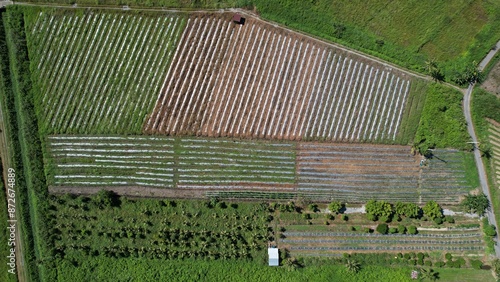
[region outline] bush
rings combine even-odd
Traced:
[[[425,216],[429,217],[430,219],[441,218],[443,217],[442,209],[441,206],[434,201],[430,201],[426,203],[426,204],[422,209],[424,212]]]
[[[381,223],[383,224],[379,224],[376,228],[376,231],[381,234],[387,234],[388,230],[388,225],[384,223]]]
[[[489,224],[484,227],[484,231],[485,235],[492,237],[494,237],[497,233],[495,229],[495,226]]]
[[[325,214],[326,219],[334,221],[333,220],[336,218],[331,214]]]
[[[387,216],[383,216],[378,219],[380,220],[378,221],[387,223],[391,222],[391,218]]]
[[[409,260],[411,257],[409,253],[405,253],[403,257],[405,258],[403,259]]]
[[[423,264],[424,266],[424,262],[423,259],[418,259],[417,262],[417,264],[422,266]]]
[[[378,219],[379,218],[375,215],[371,214],[367,214],[367,219],[371,221],[377,221]]]
[[[398,233],[398,229],[394,227],[390,227],[392,228],[389,228],[389,233],[392,234]]]
[[[374,231],[370,228],[365,228],[363,229],[364,233],[371,233]]]
[[[345,208],[345,204],[344,204],[339,201],[332,201],[328,206],[328,208],[330,212],[338,214],[339,213]]]
[[[436,267],[443,267],[445,264],[445,262],[439,261],[434,264]]]
[[[413,235],[417,234],[418,231],[416,227],[412,225],[410,226],[408,226],[407,230],[407,234]]]
[[[309,220],[310,218],[311,220],[311,215],[309,213],[306,213],[302,214],[303,219]]]
[[[424,258],[424,254],[423,253],[419,253],[418,252],[417,257],[419,260],[423,260]]]
[[[459,257],[455,262],[455,264],[459,267],[461,267],[465,265],[466,263],[465,259],[463,257]]]
[[[475,269],[479,269],[477,270],[481,269],[482,265],[483,265],[482,261],[478,260],[470,260],[471,267]]]
[[[342,214],[342,220],[344,221],[348,221],[348,216],[344,214],[343,216]]]
[[[318,206],[317,204],[309,204],[308,209],[313,212],[317,212],[319,211]]]
[[[452,224],[456,222],[455,221],[453,217],[451,216],[445,216],[445,221]]]
[[[330,223],[327,221],[324,222],[325,225],[329,225]]]
[[[440,217],[436,217],[435,219],[434,217],[434,221],[437,225],[441,225],[443,223],[443,219]]]
[[[447,260],[452,260],[452,254],[448,253],[447,254],[446,252],[445,257]]]
[[[398,228],[398,233],[400,234],[404,234],[406,231],[406,227],[403,225],[399,225]]]
[[[424,262],[424,265],[429,267],[432,266],[432,262],[429,260],[428,260]]]

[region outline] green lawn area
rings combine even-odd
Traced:
[[[439,281],[444,282],[475,282],[480,281],[484,282],[495,281],[491,272],[491,271],[471,269],[466,269],[444,268],[440,268],[435,270],[439,273]]]

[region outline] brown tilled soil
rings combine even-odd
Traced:
[[[347,57],[357,62],[387,71],[391,69],[375,61],[345,51],[325,43],[262,21],[251,16],[247,16],[245,25],[238,25],[231,22],[232,13],[203,14],[197,13],[191,15],[191,23],[187,26],[177,50],[159,100],[144,128],[144,132],[150,134],[157,133],[171,135],[192,135],[218,137],[229,137],[301,140],[307,130],[328,134],[323,128],[314,128],[308,123],[309,115],[323,114],[322,108],[313,112],[312,108],[317,94],[310,99],[313,92],[330,87],[320,80],[326,66],[335,62],[325,62],[329,52],[343,58]],[[345,113],[353,111],[344,119],[348,120],[354,114],[359,114],[360,109],[345,109]],[[340,94],[335,103],[341,102],[356,93],[344,93],[340,100]],[[394,70],[390,71],[407,80],[409,75]],[[218,29],[212,29],[210,34],[210,26],[217,24],[220,19],[222,22]],[[330,127],[326,122],[317,121],[326,127]],[[325,139],[316,135],[311,139]],[[346,77],[337,77],[333,83]],[[324,101],[334,101],[325,96]],[[193,24],[196,18],[199,24]],[[324,119],[328,119],[328,115],[324,114]],[[357,88],[353,85],[351,92]],[[330,123],[334,117],[329,117]],[[326,54],[323,60],[319,59]]]

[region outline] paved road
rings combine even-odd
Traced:
[[[471,95],[474,88],[475,84],[471,84],[466,91],[464,98],[464,108],[463,106],[464,114],[466,119],[468,132],[472,138],[472,142],[478,142],[475,131],[471,116],[470,104],[471,102]],[[488,198],[491,203],[491,197],[488,185],[487,178],[483,163],[481,157],[481,153],[477,146],[474,146],[474,154],[476,165],[478,170],[481,187],[483,192]],[[479,69],[482,70],[489,62],[500,49],[500,40],[496,45],[497,47],[489,52],[479,65]],[[489,222],[495,226],[498,231],[497,223],[495,216],[492,210],[488,210],[486,215],[487,215]],[[496,237],[495,252],[497,257],[500,257],[500,245],[498,244],[500,241],[498,233]]]

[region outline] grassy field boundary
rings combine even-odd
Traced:
[[[412,145],[417,131],[419,122],[425,102],[427,90],[429,86],[429,83],[423,80],[419,79],[414,79],[412,84],[406,106],[403,114],[399,131],[396,138],[396,143],[404,145]]]

